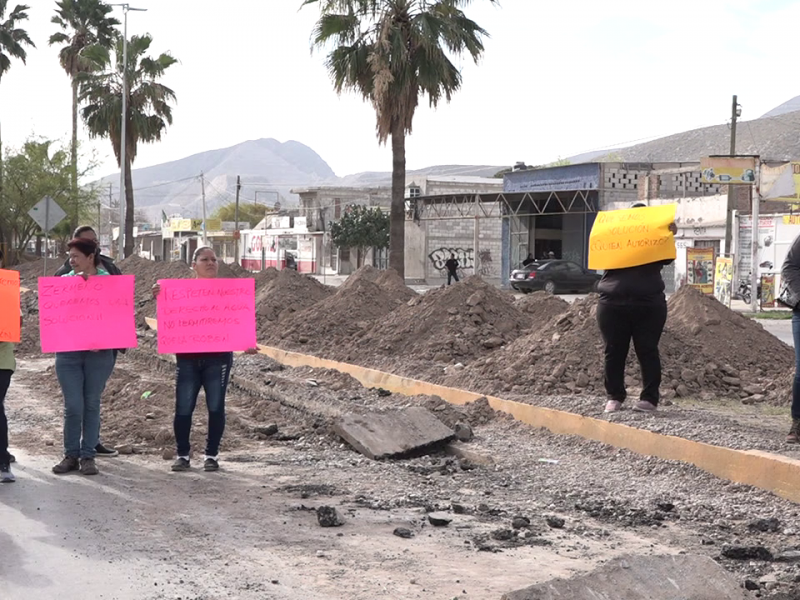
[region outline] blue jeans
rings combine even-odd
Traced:
[[[64,419],[64,453],[66,457],[94,458],[96,454],[95,449],[99,441],[101,396],[114,367],[114,355],[112,350],[102,350],[97,352],[85,351],[56,353],[55,370],[63,393],[65,406]]]
[[[177,455],[188,457],[191,449],[190,440],[192,417],[197,401],[200,389],[204,388],[209,418],[205,455],[214,457],[218,455],[219,447],[225,428],[225,398],[230,376],[233,358],[233,353],[221,353],[215,355],[195,357],[177,355],[176,382],[176,404],[174,422],[174,430],[177,447]]]
[[[793,419],[800,419],[800,312],[794,312],[792,319],[792,330],[794,343],[795,361],[796,362],[792,393],[792,398],[791,415]]]

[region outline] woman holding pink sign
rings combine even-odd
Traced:
[[[95,475],[99,472],[95,461],[100,429],[100,406],[102,393],[113,370],[115,361],[113,350],[57,352],[55,363],[56,372],[65,402],[64,421],[64,459],[52,468],[57,475],[79,470],[83,475]],[[87,280],[91,277],[110,275],[100,264],[99,248],[96,241],[80,238],[69,241],[69,264],[73,269],[62,277],[80,276]]]
[[[218,459],[219,449],[225,427],[225,401],[233,360],[233,352],[176,353],[176,404],[174,420],[174,431],[177,448],[177,457],[171,468],[175,472],[189,471],[190,467],[190,438],[193,415],[201,387],[205,392],[209,419],[204,464],[204,471],[217,471],[219,467]],[[191,266],[197,279],[216,279],[219,269],[218,261],[212,247],[198,247],[194,254]],[[161,286],[156,283],[153,287],[153,296],[156,300],[161,292]],[[245,353],[252,354],[257,353],[257,348],[249,348]]]

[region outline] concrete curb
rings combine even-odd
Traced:
[[[509,414],[517,420],[537,428],[544,428],[556,434],[577,436],[633,451],[639,454],[691,464],[718,477],[760,488],[792,501],[800,503],[800,460],[757,450],[737,450],[657,433],[603,420],[562,411],[530,405],[404,377],[377,370],[266,346],[259,345],[259,352],[287,366],[331,369],[351,375],[366,387],[379,387],[404,395],[436,395],[452,404],[463,405],[485,396],[493,409]],[[155,319],[147,319],[148,326],[157,330]]]

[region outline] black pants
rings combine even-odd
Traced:
[[[8,444],[8,424],[4,405],[6,394],[10,385],[11,377],[14,371],[8,370],[0,370],[0,463],[5,464],[9,463]]]
[[[459,278],[457,272],[455,271],[449,271],[448,269],[447,276],[447,285],[451,285],[451,279],[455,279],[456,282],[459,282]]]
[[[625,386],[625,367],[631,340],[641,367],[643,388],[640,398],[657,406],[659,399],[659,389],[661,381],[661,364],[658,346],[667,319],[667,308],[665,303],[644,306],[612,305],[600,303],[597,310],[597,318],[600,331],[605,344],[604,382],[606,391],[611,400],[624,401],[627,394]]]

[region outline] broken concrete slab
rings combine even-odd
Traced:
[[[671,600],[744,600],[748,598],[733,576],[710,558],[696,555],[627,556],[612,560],[588,574],[570,579],[556,579],[503,595],[501,600],[619,600],[642,600],[646,599]]]
[[[352,447],[369,458],[377,459],[399,457],[423,452],[446,443],[454,438],[454,432],[440,421],[429,411],[422,407],[412,407],[401,410],[386,412],[376,412],[361,414],[346,414],[335,422],[334,431]]]

